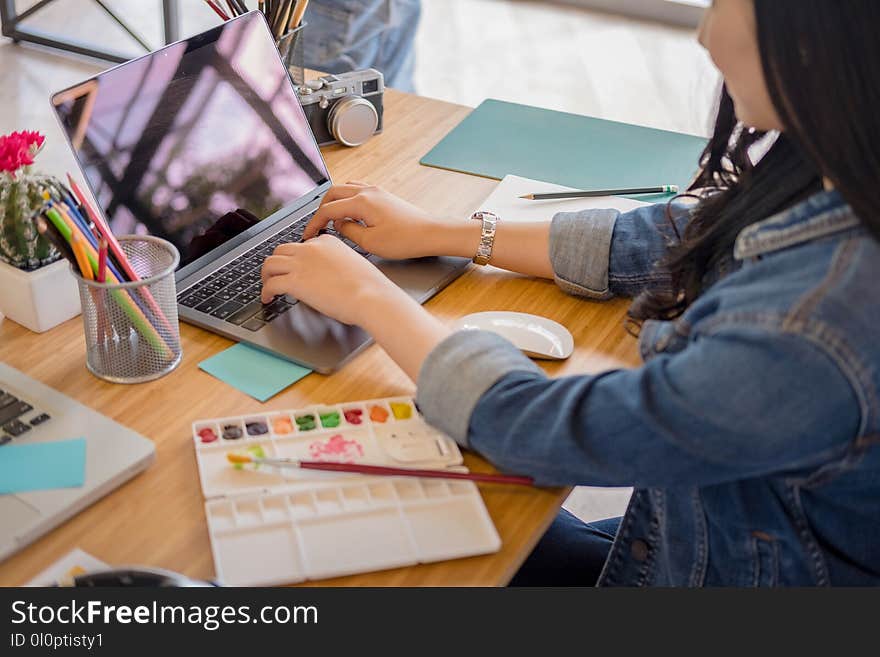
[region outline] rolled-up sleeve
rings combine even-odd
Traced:
[[[609,272],[610,252],[615,223],[620,213],[614,210],[588,210],[580,212],[556,214],[551,222],[550,237],[550,255],[556,282],[562,290],[574,295],[597,299],[606,299],[612,296],[609,287]]]
[[[538,367],[510,342],[495,334],[483,331],[468,330],[455,333],[439,344],[427,357],[421,368],[418,380],[417,406],[429,423],[438,428],[461,444],[466,446],[470,420],[475,406],[482,396],[501,379],[514,372],[522,372],[538,378],[546,378],[542,370]]]
[[[676,242],[676,230],[683,230],[689,216],[686,205],[677,202],[671,208],[665,203],[642,206],[625,213],[610,209],[591,209],[578,212],[559,213],[554,216],[550,229],[550,259],[556,282],[562,290],[572,295],[601,300],[616,296],[634,296],[640,293],[646,285],[661,282],[664,277],[657,269],[657,264],[666,254],[671,244]],[[676,229],[669,222],[670,216],[675,220]]]

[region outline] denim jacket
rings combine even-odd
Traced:
[[[341,73],[371,67],[383,72],[386,85],[405,91],[413,91],[414,41],[421,10],[420,0],[312,0],[305,15],[304,48],[305,63],[307,67],[331,73]]]
[[[504,339],[485,332],[456,332],[430,353],[419,375],[418,405],[429,421],[508,471],[530,475],[542,483],[636,487],[601,577],[600,585],[731,586],[880,584],[880,256],[880,249],[837,192],[824,192],[783,213],[746,228],[737,239],[731,267],[675,321],[647,321],[640,336],[641,368],[551,379]],[[637,294],[652,279],[654,265],[667,248],[664,206],[648,206],[625,214],[594,210],[556,215],[551,225],[551,258],[559,285],[568,292],[592,298]]]

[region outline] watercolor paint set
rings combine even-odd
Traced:
[[[409,397],[365,401],[197,421],[193,423],[193,438],[203,492],[217,579],[226,585],[253,586],[290,583],[489,553],[500,550],[501,542],[476,485],[470,481],[381,476],[284,468],[262,463],[231,463],[229,455],[248,454],[258,458],[278,458],[466,472],[460,450],[453,440],[426,424]]]

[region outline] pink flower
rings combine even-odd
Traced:
[[[0,171],[14,173],[23,166],[28,166],[34,164],[34,157],[45,142],[45,137],[36,131],[21,131],[0,137]]]

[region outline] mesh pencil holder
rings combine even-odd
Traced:
[[[79,287],[87,353],[87,368],[97,377],[115,383],[140,383],[158,378],[171,371],[180,363],[182,354],[180,338],[174,273],[180,259],[177,249],[167,241],[151,236],[126,236],[118,238],[121,248],[140,281],[101,283],[83,278],[77,271],[73,272]],[[107,281],[113,281],[108,265]]]
[[[287,32],[278,39],[276,43],[285,67],[288,71],[292,81],[295,86],[303,85],[305,81],[304,62],[304,46],[303,31],[307,24],[303,22],[296,28]]]

